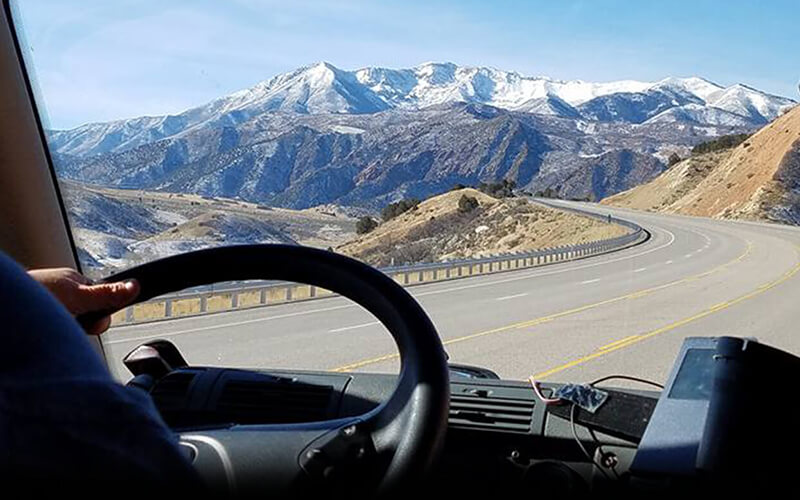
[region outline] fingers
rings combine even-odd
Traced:
[[[107,330],[110,325],[110,314],[130,304],[140,292],[139,284],[134,280],[122,282],[94,285],[93,281],[70,268],[51,268],[28,271],[30,276],[48,289],[66,308],[69,312],[76,316],[80,316],[89,313],[100,313],[101,318],[84,327],[88,334],[97,335]]]
[[[52,268],[33,270],[28,271],[28,274],[40,283],[49,288],[58,287],[68,283],[73,283],[89,285],[93,283],[91,280],[71,268],[64,267],[62,268]]]
[[[90,335],[100,335],[110,327],[111,322],[110,313],[123,308],[135,299],[141,289],[135,280],[96,285],[80,285],[76,298],[74,314],[78,315],[95,312],[108,312],[109,314],[88,325],[84,324],[85,331]]]
[[[139,293],[140,289],[137,281],[131,280],[132,281],[119,282],[95,285],[80,285],[78,292],[78,296],[76,297],[74,314],[78,315],[90,312],[110,312],[118,310],[124,307],[134,300]]]
[[[65,277],[83,285],[89,285],[94,284],[92,280],[74,270],[69,268],[63,269]]]

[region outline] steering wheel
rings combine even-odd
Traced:
[[[449,379],[446,355],[435,328],[425,312],[409,293],[388,276],[361,262],[329,251],[299,246],[266,244],[222,247],[191,252],[147,263],[108,277],[103,281],[137,279],[141,287],[138,303],[166,293],[222,281],[261,279],[299,282],[324,288],[350,299],[374,315],[391,333],[399,350],[401,368],[396,387],[391,396],[372,411],[357,417],[305,424],[238,426],[222,431],[203,431],[223,446],[233,463],[239,453],[249,456],[248,462],[258,461],[265,468],[256,470],[251,464],[236,469],[236,484],[239,488],[260,487],[266,482],[278,491],[298,486],[339,484],[348,487],[355,480],[383,493],[420,480],[431,467],[443,445],[449,406]]]

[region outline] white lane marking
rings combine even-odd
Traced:
[[[602,280],[599,278],[596,279],[594,279],[583,281],[579,284],[588,284],[598,282]]]
[[[683,257],[685,258],[689,258],[694,254],[690,253],[688,254],[687,254]]]
[[[517,294],[508,296],[501,297],[494,299],[497,301],[501,301],[506,300],[523,297],[528,295],[528,293],[519,293],[521,294]]]
[[[640,253],[594,263],[547,272],[536,272],[516,277],[493,281],[486,283],[480,283],[418,293],[412,293],[413,297],[418,297],[468,289],[510,282],[568,272],[575,271],[598,266],[638,257],[667,247],[672,245],[675,239],[675,235],[667,229],[659,228],[670,235],[670,239],[666,243],[659,246]]]
[[[338,328],[329,330],[329,333],[335,333],[349,330],[361,328],[380,324],[378,321],[372,321],[374,322],[370,322],[361,324]]]
[[[671,260],[669,260],[664,263],[667,264],[667,265],[673,263],[673,261]]]
[[[666,243],[639,253],[574,267],[546,272],[535,272],[515,277],[498,280],[418,293],[412,293],[413,297],[418,297],[481,287],[568,272],[604,265],[645,255],[672,245],[675,240],[675,234],[664,228],[658,229],[668,234],[670,238]],[[284,314],[206,326],[142,336],[133,336],[129,338],[102,341],[104,345],[109,345],[176,336],[189,333],[220,329],[272,320],[330,311],[354,307],[360,307],[353,303],[343,305]],[[122,329],[142,327],[140,324],[118,328]],[[187,317],[188,321],[196,318]]]
[[[325,312],[353,307],[353,304],[344,304],[344,305],[297,312],[233,322],[216,325],[205,326],[153,335],[143,336],[137,336],[127,339],[104,340],[104,345],[115,344],[129,342],[134,340],[139,341],[183,334],[231,327],[286,318],[321,312]]]
[[[639,268],[633,271],[635,273],[641,272],[646,270],[648,268]]]

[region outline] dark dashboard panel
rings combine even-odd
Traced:
[[[151,390],[154,401],[167,422],[183,436],[187,448],[191,448],[196,467],[202,468],[204,477],[225,477],[224,464],[210,437],[222,429],[235,429],[242,439],[254,440],[259,425],[309,422],[361,415],[373,409],[390,396],[395,388],[396,376],[383,374],[349,374],[273,370],[259,371],[194,367],[175,370],[159,381]],[[514,488],[527,482],[543,480],[563,491],[575,491],[598,479],[597,472],[576,443],[569,419],[552,412],[540,402],[529,384],[524,382],[474,378],[455,375],[452,379],[448,435],[444,452],[433,479],[443,487],[459,481],[480,478],[480,484],[494,488]],[[617,456],[618,471],[624,473],[635,452],[636,443],[597,432],[600,442]],[[252,466],[252,456],[239,462],[234,453],[229,459],[231,467],[242,469]],[[586,447],[594,450],[595,444],[585,429],[577,423]],[[548,394],[557,385],[545,384],[543,390]],[[249,450],[258,450],[251,441],[247,446]]]
[[[537,493],[574,493],[591,490],[662,489],[685,492],[702,484],[734,489],[736,485],[791,483],[794,462],[772,459],[797,441],[791,433],[773,441],[752,430],[766,428],[773,414],[764,411],[760,392],[800,366],[799,358],[747,338],[687,338],[664,389],[658,392],[600,387],[604,403],[599,407],[565,403],[576,388],[557,384],[541,384],[542,400],[528,383],[476,376],[477,371],[466,369],[451,371],[449,415],[445,447],[431,478],[433,486],[454,495],[462,492],[473,495],[482,488],[494,494],[534,487]],[[309,442],[352,429],[350,436],[358,437],[358,417],[373,410],[394,393],[397,376],[383,374],[310,372],[271,370],[254,371],[185,366],[158,377],[138,376],[129,384],[149,391],[168,423],[180,434],[183,446],[204,478],[219,478],[230,485],[235,477],[247,477],[260,485],[265,474],[298,462]],[[297,440],[304,448],[285,447],[287,437]],[[783,410],[794,416],[797,406],[786,402]],[[745,459],[763,456],[770,459],[754,462]],[[330,429],[330,420],[346,427]],[[561,399],[551,399],[557,390]],[[264,439],[270,434],[279,440]]]

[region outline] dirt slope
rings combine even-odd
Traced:
[[[732,150],[708,153],[691,157],[675,165],[648,183],[610,197],[603,200],[602,203],[623,207],[651,210],[668,210],[671,206],[690,193],[721,163],[730,157]]]
[[[437,196],[422,202],[418,207],[382,224],[370,233],[337,247],[336,251],[352,256],[376,266],[383,266],[481,256],[499,253],[514,252],[585,242],[618,236],[625,233],[626,229],[597,220],[550,208],[519,198],[496,199],[473,189],[462,189]],[[478,199],[479,206],[470,212],[460,213],[457,202],[464,194]]]
[[[736,148],[724,152],[701,155],[684,160],[650,182],[606,199],[603,204],[721,218],[767,219],[800,225],[800,107],[796,107],[766,126]]]

